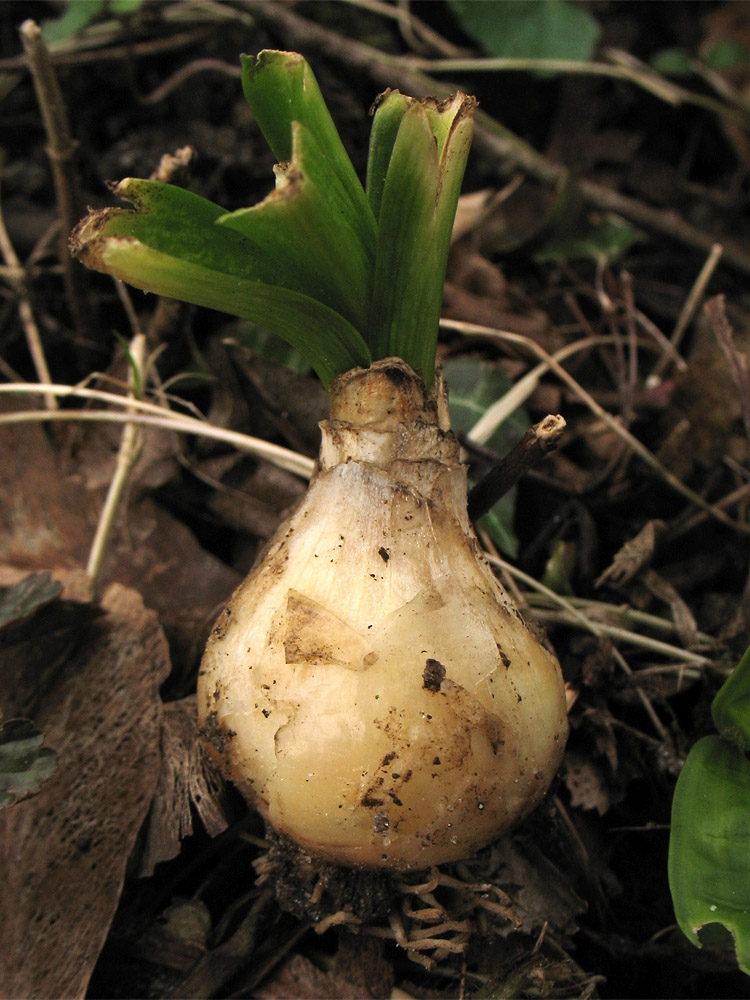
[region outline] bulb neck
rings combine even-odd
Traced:
[[[427,391],[423,379],[400,358],[387,358],[376,362],[368,369],[353,369],[333,381],[330,386],[331,418],[321,423],[322,439],[319,467],[323,470],[351,461],[361,461],[388,469],[395,462],[432,462],[452,466],[459,464],[459,443],[450,428],[446,387],[438,372],[431,394]]]

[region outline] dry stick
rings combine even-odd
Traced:
[[[487,554],[487,558],[490,563],[543,595],[570,614],[573,620],[578,622],[588,631],[596,637],[605,636],[611,629],[607,626],[595,622],[579,610],[564,597],[556,593],[543,584],[499,557]],[[636,682],[635,689],[643,707],[660,737],[667,743],[671,743],[671,739],[646,694]],[[633,678],[634,672],[617,648],[612,646],[612,656],[626,675]]]
[[[87,567],[92,593],[95,589],[106,547],[120,502],[132,469],[141,453],[143,441],[143,433],[135,422],[129,422],[124,425],[119,447],[115,471],[110,483],[106,499],[100,515],[94,539],[90,551]],[[132,397],[136,399],[142,388],[145,378],[145,336],[137,331],[130,345],[130,359],[133,366],[129,374],[129,383]]]
[[[29,296],[26,273],[20,262],[7,232],[0,202],[0,250],[8,268],[7,277],[15,290],[17,298],[17,307],[27,343],[37,375],[41,383],[51,383],[51,377],[43,347],[39,330],[36,324]],[[53,411],[57,409],[57,399],[52,393],[46,393],[44,398],[47,409]]]
[[[50,53],[51,62],[56,66],[65,65],[79,65],[94,62],[119,61],[130,61],[136,56],[154,55],[175,50],[206,39],[211,32],[210,28],[201,27],[170,36],[106,48],[110,38],[90,40],[84,37],[75,41],[72,49],[60,47],[60,43],[56,43],[54,52]],[[0,72],[7,72],[26,68],[27,64],[25,54],[0,60]],[[118,22],[118,33],[121,28]]]
[[[726,315],[724,295],[718,295],[708,301],[704,309],[726,361],[729,372],[736,388],[748,443],[750,444],[750,374],[747,357],[744,353],[738,351],[734,342],[733,332]]]
[[[708,284],[724,252],[724,247],[718,243],[714,243],[685,301],[671,336],[670,340],[673,350],[676,352],[688,327],[693,320]],[[664,355],[655,366],[649,378],[651,383],[662,378],[672,359],[669,355]]]
[[[280,468],[307,479],[312,476],[315,465],[313,460],[288,449],[248,435],[218,427],[198,418],[176,413],[163,407],[96,390],[71,386],[48,384],[41,386],[31,383],[0,385],[0,394],[40,394],[48,392],[62,398],[71,397],[85,398],[127,407],[127,413],[104,410],[58,410],[53,412],[25,410],[0,415],[0,425],[9,424],[51,421],[133,423],[204,437],[231,445],[240,451],[268,461]]]
[[[177,70],[153,91],[139,98],[139,103],[146,105],[157,104],[169,95],[171,91],[182,85],[188,79],[195,74],[210,71],[219,73],[234,78],[240,78],[242,73],[240,66],[230,64],[218,59],[210,58],[203,58],[194,60]]]
[[[650,67],[620,50],[608,49],[605,53],[612,61],[583,61],[559,59],[488,57],[483,58],[470,56],[456,59],[422,59],[418,57],[409,58],[412,64],[431,72],[481,73],[486,72],[547,72],[612,78],[630,82],[672,106],[696,105],[746,128],[750,122],[750,117],[746,108],[685,89],[655,72]]]
[[[285,45],[310,51],[316,49],[327,57],[367,73],[380,87],[396,87],[417,97],[449,95],[457,89],[454,85],[435,80],[415,66],[430,65],[424,62],[390,55],[363,43],[350,39],[301,17],[284,4],[260,0],[244,0],[244,5],[260,19],[276,27],[283,36]],[[622,215],[641,227],[698,250],[710,253],[715,241],[711,236],[692,226],[671,210],[660,210],[589,181],[580,180],[577,187],[585,202],[598,209]],[[475,117],[475,147],[491,159],[500,161],[497,167],[498,173],[510,173],[519,168],[538,181],[550,185],[560,185],[567,174],[566,167],[552,163],[505,127],[480,110]],[[745,274],[750,274],[750,256],[740,248],[724,245],[724,263]]]
[[[542,462],[547,456],[558,447],[566,425],[565,420],[560,416],[551,414],[528,429],[520,440],[511,450],[470,492],[468,498],[468,516],[474,522],[493,507],[496,502],[515,485],[525,473]]]
[[[83,336],[86,331],[82,274],[82,266],[70,256],[67,237],[82,215],[74,157],[77,145],[70,132],[66,112],[54,67],[48,50],[37,24],[31,19],[21,25],[20,32],[25,54],[31,74],[48,142],[47,153],[51,166],[57,204],[62,224],[60,236],[59,256],[62,266],[68,303],[77,333]]]
[[[597,417],[626,442],[633,452],[662,478],[670,487],[724,525],[744,535],[750,535],[750,525],[734,521],[715,505],[710,503],[683,483],[674,475],[629,431],[613,416],[600,405],[555,359],[531,339],[508,331],[502,331],[475,324],[443,319],[440,323],[442,327],[473,336],[482,336],[492,340],[512,343],[525,347],[545,363]]]

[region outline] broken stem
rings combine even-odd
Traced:
[[[493,507],[496,502],[511,489],[526,472],[540,463],[547,455],[558,447],[567,423],[562,416],[550,414],[541,421],[528,429],[518,443],[487,474],[469,493],[468,502],[468,517],[474,522]]]
[[[562,366],[556,359],[530,338],[521,335],[476,324],[446,319],[441,319],[441,327],[467,335],[485,337],[490,340],[510,343],[526,347],[539,359],[543,360],[547,366],[564,384],[568,386],[587,408],[606,424],[609,429],[622,439],[633,452],[667,484],[691,503],[707,513],[711,518],[743,535],[750,535],[750,525],[734,520],[723,512],[719,506],[708,501],[682,482],[661,463],[657,457],[614,416],[603,408]]]

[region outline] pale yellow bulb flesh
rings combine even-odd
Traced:
[[[320,467],[301,505],[274,536],[262,560],[236,592],[214,628],[201,667],[198,692],[200,721],[225,771],[274,829],[317,857],[342,865],[396,869],[419,868],[467,857],[538,805],[561,761],[567,732],[564,690],[558,663],[526,626],[484,559],[466,515],[466,478],[448,422],[444,395],[427,400],[421,380],[402,362],[388,358],[367,370],[348,373],[332,385],[332,419],[324,423]]]

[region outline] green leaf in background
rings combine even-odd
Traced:
[[[142,4],[142,0],[68,0],[61,15],[57,18],[45,21],[42,26],[42,35],[47,43],[65,41],[74,37],[80,33],[102,13],[110,13],[116,16],[123,16],[137,12]]]
[[[747,67],[750,63],[750,52],[747,46],[738,41],[724,40],[714,45],[705,56],[704,61],[706,65],[715,70],[723,70]]]
[[[0,631],[7,626],[19,624],[28,618],[41,608],[49,604],[61,594],[63,587],[61,583],[52,580],[49,573],[33,573],[15,585],[0,588]]]
[[[445,377],[449,390],[449,402],[452,427],[457,434],[467,434],[485,413],[489,407],[508,391],[512,383],[500,366],[483,360],[468,358],[448,359],[444,367]],[[480,519],[479,525],[487,531],[501,550],[512,558],[518,554],[518,542],[513,529],[516,492],[514,488],[500,499],[491,510]],[[523,408],[519,408],[496,429],[485,445],[502,457],[514,446],[527,430],[529,422]]]
[[[544,585],[555,593],[565,596],[575,596],[575,590],[572,582],[577,560],[577,546],[575,542],[558,539],[554,544],[551,554],[545,566],[541,581]]]
[[[669,48],[658,51],[650,60],[651,67],[656,71],[666,76],[685,76],[692,73],[692,64],[693,60],[689,52],[680,48]]]
[[[580,259],[591,259],[599,263],[613,262],[618,259],[637,242],[644,239],[643,233],[616,215],[608,214],[589,222],[585,229],[568,233],[558,232],[551,236],[533,256],[537,262],[555,262]]]
[[[677,782],[672,807],[668,866],[669,884],[678,925],[697,947],[719,940],[717,932],[722,926],[731,935],[739,967],[750,976],[750,760],[745,750],[750,743],[750,648],[714,700],[712,714],[721,735],[705,736],[691,749]]]
[[[277,363],[294,372],[304,374],[309,372],[310,366],[302,354],[272,332],[255,324],[244,321],[239,321],[232,331],[232,337],[244,348],[263,359]]]
[[[0,807],[9,806],[38,792],[40,786],[52,776],[56,767],[56,755],[53,749],[43,747],[44,735],[36,730],[31,722],[25,719],[12,719],[0,725]]]
[[[477,42],[488,55],[506,58],[589,60],[594,54],[600,35],[599,25],[581,5],[561,0],[449,0],[450,6],[465,32]]]

